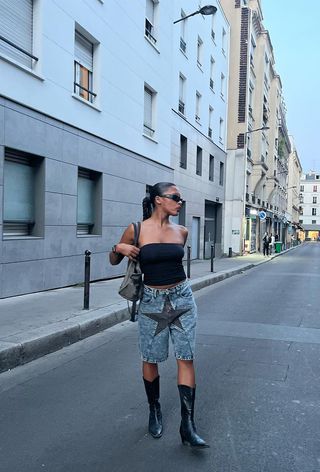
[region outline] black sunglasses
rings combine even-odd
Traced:
[[[186,201],[182,199],[180,195],[176,194],[164,194],[159,196],[162,197],[170,199],[178,203],[184,204],[183,203]]]

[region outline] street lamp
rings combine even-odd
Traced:
[[[242,254],[243,256],[245,254],[246,228],[247,230],[246,216],[247,184],[247,136],[252,133],[259,131],[265,131],[270,129],[270,127],[266,126],[262,126],[262,127],[251,130],[246,131],[244,134],[244,186],[243,209],[243,217],[242,232],[243,232],[242,236],[241,241],[243,241]]]
[[[207,5],[200,8],[200,9],[186,16],[181,17],[181,18],[173,22],[175,24],[181,21],[183,21],[190,17],[198,14],[207,15],[213,15],[216,13],[217,9],[218,8],[212,5]]]
[[[256,128],[258,129],[249,130],[244,133],[245,135],[246,137],[246,135],[254,132],[259,131],[269,130],[271,128],[267,126],[262,126],[264,127]]]

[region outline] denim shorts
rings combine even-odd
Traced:
[[[176,358],[182,360],[193,360],[195,349],[195,332],[197,316],[197,309],[189,282],[183,281],[174,287],[167,289],[157,289],[145,286],[143,296],[140,303],[138,316],[139,336],[139,345],[141,357],[143,361],[151,363],[156,363],[165,361],[168,357],[169,347],[169,335],[171,338]]]

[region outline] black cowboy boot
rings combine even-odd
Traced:
[[[194,422],[194,413],[195,393],[195,389],[189,386],[183,385],[178,385],[179,392],[180,396],[181,408],[181,420],[180,431],[181,439],[183,444],[198,448],[206,448],[211,447],[197,434],[196,429]]]
[[[144,379],[144,383],[149,405],[150,412],[149,415],[149,432],[153,438],[160,438],[162,435],[162,418],[161,409],[159,401],[159,376],[151,382]]]

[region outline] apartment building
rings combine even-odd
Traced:
[[[302,228],[300,235],[302,239],[313,240],[319,240],[320,236],[320,174],[311,170],[309,173],[302,175],[300,182],[300,218],[299,222]]]
[[[209,155],[214,156],[220,181],[224,180],[225,151],[223,141],[225,136],[227,95],[209,100],[205,82],[210,87],[211,55],[219,64],[218,70],[225,78],[223,83],[227,90],[227,45],[224,51],[220,43],[228,44],[228,25],[219,7],[216,16],[220,28],[224,25],[225,35],[218,40],[216,53],[211,37],[212,17],[199,15],[185,22],[187,51],[181,51],[181,26],[172,24],[182,13],[182,2],[135,0],[124,6],[115,1],[86,0],[0,0],[0,230],[2,236],[0,240],[0,298],[79,283],[83,280],[84,250],[92,251],[91,278],[97,280],[122,274],[126,265],[109,266],[106,254],[128,224],[141,218],[141,202],[149,186],[158,181],[173,181],[176,177],[188,201],[183,213],[189,232],[194,257],[203,257],[206,200],[223,202],[223,183],[209,179]],[[188,79],[185,113],[181,113],[179,95],[180,73]],[[188,162],[186,170],[176,163],[186,148]],[[213,136],[209,136],[209,104],[218,114],[210,120]],[[200,161],[198,148],[202,150],[202,176],[194,171],[197,161],[199,170]],[[198,231],[192,231],[194,217],[199,219]],[[197,192],[192,191],[196,177]]]
[[[290,143],[285,122],[285,110],[282,95],[282,86],[280,78],[276,71],[272,44],[268,31],[264,28],[261,2],[257,0],[236,0],[232,2],[220,0],[231,27],[231,40],[229,92],[228,127],[225,216],[225,253],[231,248],[234,253],[257,252],[262,248],[262,237],[265,231],[273,232],[281,238],[287,223],[285,216],[286,208],[285,192],[288,170],[287,162],[290,151]]]
[[[172,109],[172,141],[171,146],[175,181],[182,191],[187,203],[180,215],[180,223],[188,226],[191,237],[191,258],[210,258],[211,245],[214,245],[216,257],[222,254],[224,197],[225,183],[226,147],[229,59],[230,27],[219,2],[211,2],[218,9],[214,15],[205,17],[201,15],[179,22],[174,30],[173,40],[174,56],[172,87],[174,92],[174,99]],[[185,2],[175,1],[175,19],[184,18],[189,12],[185,8]]]
[[[288,167],[288,176],[287,199],[287,218],[289,222],[287,234],[287,243],[291,242],[292,236],[296,241],[299,234],[299,230],[303,228],[299,222],[300,216],[299,205],[300,207],[300,181],[302,173],[302,168],[296,147],[292,136],[290,136],[291,148],[291,152],[289,156]]]

